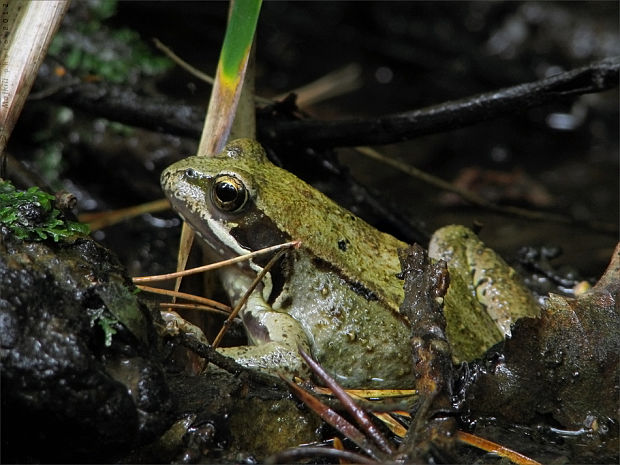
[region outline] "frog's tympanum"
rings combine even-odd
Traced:
[[[406,244],[372,227],[293,175],[269,162],[262,147],[252,139],[232,141],[217,157],[189,157],[170,166],[162,173],[162,185],[174,208],[204,242],[212,260],[226,259],[290,240],[301,239],[301,246],[287,252],[253,293],[240,313],[252,346],[221,348],[221,352],[234,358],[241,364],[266,371],[307,375],[307,371],[297,351],[300,346],[310,353],[344,386],[383,387],[409,386],[413,383],[409,323],[398,311],[403,295],[402,282],[396,277],[400,271],[397,250]],[[240,299],[265,262],[255,259],[224,268],[220,274],[224,288],[234,303]],[[462,266],[487,266],[485,249],[472,232],[470,238],[456,237],[456,249],[464,248],[470,252]],[[502,301],[503,308],[491,317],[480,311],[492,327],[489,331],[498,341],[509,329],[511,320],[502,313],[510,305]],[[463,280],[475,281],[472,286],[474,298],[478,286],[488,282],[488,276],[477,274],[466,268]],[[458,359],[469,357],[470,353],[459,351],[459,342],[452,342]],[[459,324],[455,334],[471,337]],[[529,297],[534,310],[525,313],[536,314],[536,303]],[[441,243],[441,247],[452,250],[450,245]],[[451,277],[460,270],[450,269]]]

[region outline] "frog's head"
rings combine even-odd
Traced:
[[[232,141],[217,157],[194,156],[186,158],[172,165],[163,171],[161,178],[162,187],[173,207],[207,244],[215,254],[215,258],[225,259],[286,241],[290,238],[278,228],[260,203],[260,190],[263,170],[275,168],[267,159],[264,150],[257,142],[246,139]]]

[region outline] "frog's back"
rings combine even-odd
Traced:
[[[363,293],[364,288],[377,298],[397,310],[403,298],[402,282],[396,276],[400,271],[397,249],[406,247],[405,243],[388,234],[381,232],[330,199],[292,174],[274,165],[268,161],[262,147],[255,141],[244,139],[232,142],[227,148],[228,154],[222,158],[222,163],[228,162],[232,168],[238,164],[252,174],[252,183],[261,204],[269,206],[275,210],[271,217],[280,230],[286,230],[292,239],[300,239],[305,247],[325,263],[334,265],[352,285],[357,285]],[[236,153],[234,162],[230,163],[230,153]]]

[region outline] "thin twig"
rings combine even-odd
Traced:
[[[222,310],[228,313],[231,311],[229,306],[213,300],[191,294],[163,289],[140,285],[135,286],[143,291],[148,292],[181,298],[187,300],[196,302]]]
[[[223,324],[213,343],[213,347],[217,348],[223,337],[235,318],[236,318],[241,309],[245,304],[250,296],[254,291],[256,287],[262,280],[272,267],[286,250],[281,250],[275,254],[256,277],[248,288],[243,296],[235,306],[227,319]]]
[[[294,92],[297,96],[297,105],[302,106],[309,105],[341,95],[361,87],[361,67],[356,63],[350,63],[350,64],[331,72],[312,82],[301,87],[271,99],[255,95],[254,98],[256,103],[263,105],[273,105],[276,101],[284,99],[289,94]],[[199,70],[174,53],[175,52],[156,38],[152,38],[153,42],[158,49],[179,66],[195,77],[211,85],[214,83],[214,78]]]
[[[172,50],[156,38],[153,38],[154,45],[174,62],[189,73],[202,81],[212,85],[214,84],[214,78],[191,65],[173,52]],[[253,97],[257,103],[264,105],[270,105],[275,102],[272,100],[257,95]]]
[[[80,222],[88,223],[91,232],[100,229],[111,226],[118,223],[146,213],[153,213],[166,210],[170,208],[170,202],[166,199],[161,199],[145,203],[122,209],[107,211],[82,213],[78,217]]]
[[[189,269],[177,272],[151,276],[137,277],[132,278],[133,283],[153,282],[167,280],[213,270],[236,263],[249,260],[257,256],[292,247],[298,247],[302,242],[298,240],[296,240],[261,249],[244,255],[242,255],[218,262]]]
[[[153,42],[156,47],[175,63],[182,68],[192,75],[205,82],[211,85],[214,83],[214,78],[192,66],[177,55],[170,48],[165,45],[157,38],[152,38]]]
[[[230,311],[226,311],[222,310],[209,306],[196,304],[176,303],[164,302],[159,303],[160,308],[169,309],[183,309],[190,310],[207,311],[220,314],[226,316],[230,315]]]
[[[358,424],[368,435],[384,453],[391,455],[394,451],[391,445],[379,430],[372,422],[370,418],[365,411],[356,405],[355,403],[338,384],[332,377],[328,375],[322,367],[315,361],[300,347],[299,350],[300,354],[316,375],[327,385],[342,404],[345,409],[350,413]]]
[[[302,86],[277,96],[271,102],[283,100],[291,93],[296,95],[296,104],[302,108],[351,92],[358,89],[362,86],[362,67],[357,63],[351,63],[340,68],[330,72],[311,82]]]
[[[478,436],[461,431],[457,431],[457,439],[461,442],[478,448],[488,452],[492,452],[502,457],[508,458],[512,463],[519,465],[541,465],[539,462],[515,451],[506,447]]]
[[[381,399],[398,397],[397,398],[414,396],[418,392],[414,389],[345,389],[345,392],[350,395],[365,399],[374,398],[381,398]],[[316,394],[325,395],[333,395],[333,392],[327,388],[319,386],[314,386],[313,390]]]
[[[569,216],[543,211],[532,210],[518,207],[506,206],[502,206],[492,203],[471,191],[457,187],[453,184],[425,172],[413,166],[385,156],[376,150],[368,147],[355,147],[358,152],[370,158],[372,158],[392,167],[429,185],[457,194],[464,200],[472,204],[500,214],[536,221],[541,221],[584,226],[590,229],[610,234],[617,234],[618,230],[616,225],[600,221],[591,221],[578,220]]]
[[[359,430],[355,426],[333,409],[294,383],[282,377],[296,396],[308,407],[318,415],[326,422],[354,443],[369,456],[376,459],[385,458],[385,454]]]

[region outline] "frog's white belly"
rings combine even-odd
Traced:
[[[410,338],[410,329],[403,319],[379,300],[365,298],[361,289],[356,292],[348,282],[327,267],[319,264],[303,251],[291,254],[288,266],[291,272],[281,293],[272,305],[274,310],[285,312],[300,324],[310,344],[314,357],[341,383],[346,386],[411,387],[413,383]]]

